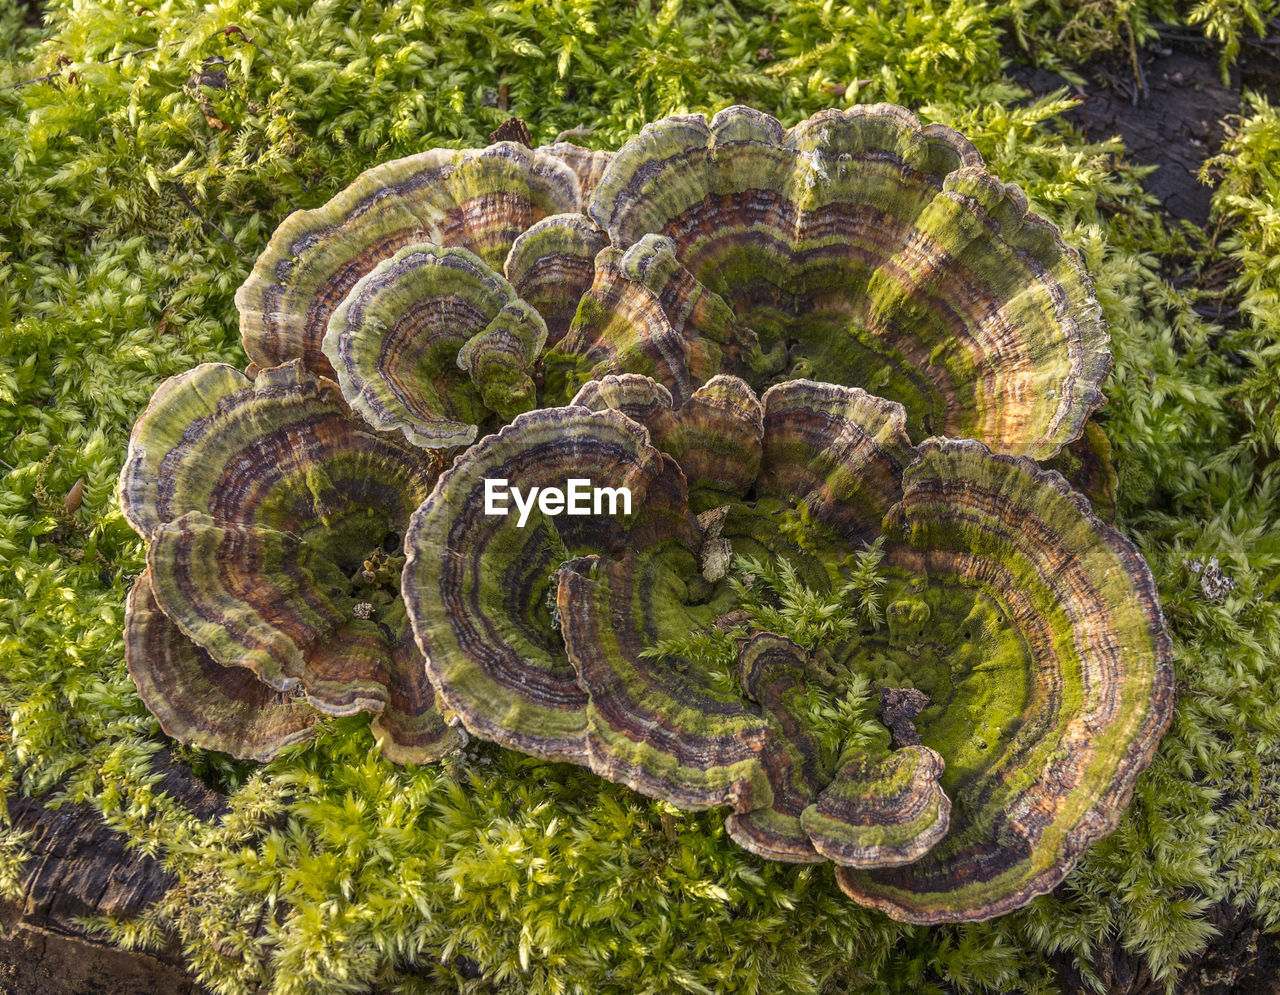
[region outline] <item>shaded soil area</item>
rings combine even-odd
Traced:
[[[1223,119],[1240,111],[1240,85],[1223,85],[1216,55],[1201,42],[1198,51],[1186,45],[1149,49],[1139,57],[1143,77],[1140,84],[1131,64],[1101,64],[1081,70],[1087,85],[1078,88],[1056,73],[1028,66],[1015,66],[1010,75],[1038,96],[1066,87],[1077,98],[1078,108],[1066,115],[1066,120],[1093,141],[1120,136],[1131,160],[1160,167],[1144,180],[1147,190],[1157,198],[1170,216],[1203,226],[1208,220],[1211,188],[1200,182],[1196,175],[1205,159],[1219,151],[1224,134]]]
[[[1008,74],[1039,97],[1063,88],[1076,97],[1079,106],[1064,118],[1092,141],[1120,136],[1132,161],[1160,167],[1143,181],[1171,218],[1206,225],[1212,188],[1196,177],[1204,160],[1218,153],[1225,133],[1224,122],[1240,112],[1242,89],[1260,90],[1274,101],[1280,99],[1280,23],[1269,39],[1244,38],[1240,57],[1224,82],[1217,52],[1196,30],[1161,27],[1160,40],[1139,52],[1137,69],[1125,55],[1077,69],[1085,84],[1078,87],[1056,73],[1025,65],[1011,65]]]
[[[1207,917],[1219,932],[1202,953],[1191,959],[1181,974],[1173,991],[1178,995],[1280,995],[1280,947],[1275,936],[1266,934],[1246,914],[1224,903],[1213,908]],[[1109,995],[1165,995],[1165,984],[1152,979],[1141,956],[1111,945],[1097,949],[1092,967],[1102,985],[1101,990]],[[1055,963],[1063,993],[1094,992],[1064,956]]]

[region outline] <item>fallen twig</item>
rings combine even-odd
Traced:
[[[269,53],[241,28],[235,25],[231,25],[224,29],[221,33],[229,37],[233,35],[237,35],[257,50],[275,66],[283,71],[284,67],[272,57]]]
[[[235,249],[241,255],[247,258],[248,254],[236,243],[217,225],[203,214],[195,205],[180,182],[173,180],[172,182],[182,200],[189,210],[206,226],[211,229]]]
[[[151,53],[166,48],[181,45],[180,40],[135,50],[90,64],[105,65],[121,61],[132,56]],[[61,75],[63,70],[60,68],[42,76],[26,80],[18,81],[11,85],[11,90],[51,80]],[[72,60],[64,56],[60,56],[58,60],[59,67],[68,66],[73,64]]]

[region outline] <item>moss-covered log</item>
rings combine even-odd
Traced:
[[[206,990],[188,974],[175,936],[160,950],[124,951],[79,921],[100,915],[129,920],[162,898],[175,881],[159,860],[126,847],[127,838],[107,828],[98,813],[84,803],[68,803],[49,809],[44,800],[10,796],[6,807],[11,828],[24,834],[27,857],[20,871],[17,897],[0,899],[0,990],[17,995],[157,995],[205,995]],[[163,752],[158,758],[159,788],[192,814],[205,819],[215,817],[225,803],[201,783],[185,765]]]

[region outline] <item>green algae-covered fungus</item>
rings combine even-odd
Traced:
[[[120,483],[120,501],[127,520],[148,540],[148,596],[135,595],[130,610],[154,615],[152,604],[217,666],[243,668],[280,695],[302,694],[319,711],[337,715],[375,711],[374,727],[386,754],[396,760],[433,759],[455,740],[436,707],[398,590],[400,544],[410,513],[429,491],[439,471],[434,458],[391,435],[376,433],[351,415],[335,383],[309,375],[295,362],[261,371],[254,382],[227,365],[206,364],[163,383],[134,429]],[[208,667],[174,642],[156,619],[131,618],[130,669],[150,683],[144,693],[157,714],[188,709],[191,687],[176,695],[172,668]],[[220,729],[231,718],[216,708],[202,721],[189,722],[192,741],[236,742]],[[271,750],[246,740],[246,753],[258,755]],[[273,733],[277,747],[289,737]]]
[[[990,176],[973,146],[951,128],[921,125],[900,106],[875,105],[819,114],[788,131],[763,112],[734,106],[713,117],[675,116],[647,126],[615,155],[560,143],[535,150],[509,141],[471,150],[432,150],[372,168],[319,209],[296,212],[281,225],[236,296],[245,348],[257,369],[299,357],[312,372],[338,377],[353,404],[378,425],[401,427],[419,444],[444,446],[470,441],[465,426],[567,401],[583,383],[611,374],[640,373],[662,382],[678,405],[717,373],[741,376],[759,390],[781,380],[807,378],[862,388],[903,404],[912,438],[936,434],[979,438],[997,451],[1047,458],[1078,437],[1096,406],[1111,358],[1098,306],[1081,262],[1051,225],[1029,212],[1021,191]],[[420,264],[427,244],[473,252],[489,286],[505,275],[503,319],[475,300],[471,314],[451,313],[460,288],[437,285],[447,270]],[[452,368],[456,362],[485,400],[481,406]],[[504,326],[500,334],[473,327],[483,319]]]
[[[536,310],[518,297],[512,285],[466,249],[439,247],[428,243],[408,246],[382,262],[359,281],[331,317],[322,347],[351,406],[373,426],[383,430],[402,429],[409,441],[423,447],[449,447],[473,442],[480,422],[495,414],[504,421],[535,405],[535,388],[528,371],[547,338],[546,324]]]
[[[893,564],[908,581],[912,602],[929,607],[929,624],[889,632],[889,649],[907,649],[926,689],[934,702],[916,720],[923,743],[935,746],[948,762],[941,784],[957,802],[948,836],[909,869],[837,872],[842,889],[859,901],[915,923],[989,917],[1011,910],[1057,885],[1089,844],[1112,831],[1172,717],[1174,683],[1168,636],[1149,566],[1130,542],[1096,517],[1085,498],[1070,488],[1061,476],[1028,460],[996,455],[973,440],[929,439],[905,474],[903,500],[885,517]]]
[[[1060,476],[1027,459],[995,455],[981,443],[931,439],[912,447],[902,407],[852,388],[802,381],[783,382],[757,400],[744,382],[720,376],[675,409],[666,390],[633,374],[587,385],[577,405],[527,414],[462,457],[415,516],[406,541],[405,596],[433,681],[469,731],[537,755],[569,760],[683,808],[729,805],[728,831],[741,845],[775,860],[836,862],[845,892],[902,920],[921,922],[985,919],[1023,904],[1061,881],[1088,844],[1112,829],[1169,718],[1173,690],[1164,625],[1146,565],[1129,543],[1097,519]],[[704,571],[706,543],[726,540],[736,555],[784,564],[809,594],[848,594],[853,557],[873,538],[884,545],[885,624],[836,624],[808,629],[807,645],[764,626],[804,614],[802,596],[766,617],[759,578]],[[631,516],[601,520],[536,514],[525,523],[483,513],[485,479],[499,477],[524,490],[560,483],[579,473],[599,484],[636,486]],[[855,686],[880,688],[881,719],[870,734],[831,741],[825,696]],[[705,635],[710,654],[673,650],[692,633]],[[698,485],[698,467],[715,468],[707,486]]]
[[[529,412],[463,454],[413,516],[405,541],[407,556],[402,587],[416,636],[426,655],[428,672],[448,706],[475,735],[539,757],[585,762],[589,746],[589,699],[564,651],[553,612],[553,573],[575,553],[621,553],[642,536],[687,548],[696,542],[696,521],[686,508],[684,479],[674,461],[649,445],[645,428],[615,411],[594,413],[578,406]],[[596,486],[628,490],[630,508],[620,505],[620,492],[587,507],[591,513],[551,516],[535,504],[525,518],[507,495],[490,500],[487,482],[502,480],[536,498],[533,488],[564,487],[570,478],[589,480]]]
[[[980,438],[998,450],[1046,458],[1079,434],[1085,419],[1102,400],[1099,385],[1111,365],[1106,336],[1084,265],[1051,224],[1029,212],[1022,191],[990,176],[973,146],[952,128],[921,124],[900,106],[878,104],[822,112],[786,131],[774,118],[746,107],[730,107],[711,118],[687,114],[649,124],[616,153],[593,196],[588,210],[617,249],[627,249],[654,234],[668,240],[680,265],[727,304],[738,324],[751,329],[765,350],[786,349],[785,375],[859,386],[904,404],[913,438],[939,434]]]
[[[544,150],[532,150],[513,142],[499,142],[480,150],[434,149],[373,167],[320,208],[294,212],[281,224],[236,297],[244,349],[260,369],[298,358],[314,373],[334,375],[321,347],[331,315],[361,277],[402,248],[424,242],[467,249],[499,272],[515,239],[546,216],[580,211],[605,158],[563,143]]]
[[[370,711],[385,754],[397,762],[437,759],[466,733],[542,759],[568,761],[686,810],[727,806],[727,835],[755,855],[792,863],[834,862],[839,886],[857,901],[913,923],[989,919],[1050,890],[1117,820],[1169,719],[1172,688],[1164,623],[1145,561],[1040,459],[1056,458],[1105,503],[1111,490],[1105,437],[1090,422],[1111,355],[1081,260],[960,135],[889,104],[821,113],[791,129],[748,107],[654,122],[615,153],[499,142],[480,150],[433,150],[370,169],[321,208],[295,213],[279,228],[236,297],[252,378],[212,363],[165,383],[135,428],[119,491],[127,518],[148,541],[148,569],[129,599],[128,663],[146,703],[175,738],[260,759],[309,734],[316,714]]]

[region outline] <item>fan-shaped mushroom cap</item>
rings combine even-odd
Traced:
[[[410,442],[426,447],[449,447],[473,442],[478,424],[494,412],[505,421],[535,404],[535,387],[529,371],[548,334],[541,315],[519,298],[511,284],[468,250],[423,244],[405,247],[361,278],[332,316],[322,345],[350,405],[376,429],[402,430]]]
[[[581,210],[584,198],[579,175],[559,154],[531,149],[513,142],[500,142],[480,150],[435,149],[379,165],[367,171],[320,208],[292,213],[277,229],[236,298],[245,352],[260,369],[298,358],[313,372],[331,376],[333,371],[320,348],[330,316],[362,276],[406,246],[426,242],[469,249],[499,272],[515,239],[543,217]]]
[[[833,529],[847,541],[872,539],[879,534],[882,517],[901,496],[901,474],[916,454],[905,432],[903,407],[855,388],[802,380],[785,382],[769,389],[762,399],[764,407],[764,459],[757,487],[761,494],[799,499],[821,523]]]
[[[1130,542],[1100,521],[1058,473],[1041,469],[1029,460],[995,455],[975,440],[928,440],[920,446],[921,459],[906,470],[902,503],[886,520],[896,566],[938,588],[969,592],[974,608],[967,619],[930,621],[930,636],[953,624],[964,642],[950,653],[947,699],[924,711],[918,726],[923,742],[947,758],[942,786],[955,803],[948,835],[917,862],[892,870],[838,870],[840,886],[851,896],[896,918],[921,923],[989,918],[1017,907],[1060,883],[1088,845],[1113,830],[1171,717],[1174,689],[1168,638],[1150,569]]]
[[[660,633],[689,632],[693,622],[685,607],[688,594],[682,576],[691,576],[692,560],[685,545],[683,557],[675,550],[649,547],[614,560],[597,556],[574,561],[559,573],[557,604],[567,654],[590,701],[586,764],[598,774],[689,810],[725,804],[742,812],[769,806],[774,798],[764,758],[773,731],[768,720],[755,712],[734,690],[717,687],[693,667],[682,668],[665,661],[647,660],[640,654]]]
[[[676,116],[648,125],[615,155],[592,197],[588,211],[620,249],[659,235],[691,277],[726,302],[738,324],[754,331],[764,349],[791,342],[789,375],[860,386],[905,405],[912,435],[939,433],[981,437],[996,449],[1047,458],[1080,433],[1084,421],[1102,399],[1099,385],[1110,367],[1108,341],[1084,266],[1051,225],[1029,212],[1022,192],[989,176],[973,146],[950,128],[921,124],[901,107],[882,104],[821,113],[787,132],[774,118],[746,107],[732,107],[712,117]]]
[[[222,419],[222,405],[249,387],[249,379],[229,365],[209,363],[168,379],[157,388],[144,412],[133,427],[119,483],[119,497],[123,516],[144,539],[149,539],[156,527],[193,507],[208,507],[209,488],[202,485],[194,495],[175,494],[176,485],[167,466],[172,454],[190,446],[186,437],[192,426],[202,427]]]
[[[939,783],[945,765],[941,755],[924,746],[909,746],[880,756],[855,752],[846,757],[815,802],[801,813],[800,823],[818,852],[842,867],[883,868],[909,864],[921,858],[946,835],[952,805]]]
[[[610,375],[583,386],[571,403],[595,410],[616,409],[647,428],[654,447],[675,457],[690,484],[690,504],[697,512],[709,509],[723,499],[742,497],[756,481],[762,459],[763,409],[760,401],[745,382],[734,376],[718,375],[696,390],[678,410],[673,410],[671,392],[650,378],[635,373],[618,376]]]
[[[807,671],[805,651],[792,641],[769,632],[759,632],[741,646],[739,657],[739,680],[746,696],[759,704],[762,714],[776,721],[776,729],[760,759],[767,769],[773,797],[769,805],[728,815],[725,830],[739,845],[766,858],[795,863],[824,861],[801,824],[801,817],[831,775],[821,767],[821,748],[815,733],[804,720]]]
[[[302,535],[318,526],[332,527],[343,522],[343,515],[404,521],[438,476],[438,461],[393,435],[374,431],[353,416],[335,383],[308,374],[297,361],[264,371],[253,382],[230,366],[209,363],[164,381],[133,428],[120,483],[120,500],[125,517],[144,538],[150,538],[157,527],[192,511],[203,512],[216,520],[269,527]]]
[[[583,214],[561,214],[542,219],[516,238],[505,263],[505,273],[521,298],[535,308],[545,321],[548,329],[547,344],[553,346],[564,338],[577,312],[580,299],[591,288],[594,278],[594,259],[607,244],[606,234]]]
[[[376,433],[352,416],[334,383],[306,374],[297,362],[262,371],[254,382],[229,368],[210,363],[164,383],[134,428],[119,490],[125,517],[149,540],[148,565],[155,601],[176,626],[221,665],[246,667],[277,691],[304,690],[313,706],[335,715],[375,710],[374,728],[388,757],[421,760],[439,756],[456,739],[439,714],[396,589],[398,574],[375,562],[397,546],[412,509],[426,496],[439,471],[432,457],[391,435]]]
[[[672,395],[666,387],[649,377],[641,374],[610,375],[586,383],[571,400],[570,405],[585,407],[592,411],[616,410],[648,429],[651,443],[663,451],[671,453],[672,440],[679,431],[679,423],[673,408]]]
[[[160,610],[152,593],[149,575],[145,572],[134,583],[126,604],[124,637],[126,664],[146,707],[156,717],[165,733],[180,742],[261,761],[269,760],[284,747],[308,739],[319,713],[304,702],[266,686],[247,668],[221,666],[183,634]]]
[[[763,364],[755,334],[738,323],[723,301],[693,278],[677,259],[673,241],[657,236],[645,236],[625,250],[607,246],[595,258],[594,283],[581,301],[567,336],[545,357],[548,397],[567,397],[586,382],[615,372],[647,375],[664,384],[678,404],[717,372],[738,372],[746,363]]]
[[[406,538],[407,557],[403,587],[418,642],[426,656],[428,671],[448,706],[475,735],[536,756],[585,762],[588,750],[588,699],[562,650],[559,629],[550,607],[555,595],[550,576],[570,557],[590,552],[621,553],[628,543],[682,542],[696,549],[696,522],[687,509],[684,481],[675,463],[650,446],[645,428],[614,411],[591,412],[580,406],[530,411],[461,455],[413,517]],[[527,495],[536,487],[565,487],[570,479],[588,480],[594,487],[625,488],[630,492],[630,514],[624,514],[620,497],[612,512],[568,515],[554,518],[537,507],[522,526],[512,499],[487,498],[488,481],[501,481]]]

